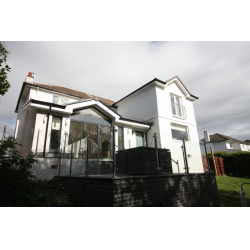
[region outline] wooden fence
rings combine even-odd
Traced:
[[[222,157],[219,157],[215,156],[214,159],[216,167],[217,173],[218,176],[225,175],[224,160]],[[202,160],[204,172],[208,172],[207,166],[206,155],[202,154]]]

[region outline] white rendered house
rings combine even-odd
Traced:
[[[241,141],[231,137],[217,133],[213,135],[208,135],[210,134],[206,131],[204,131],[204,137],[201,141],[204,143],[205,142],[207,152],[211,152],[211,150],[210,148],[211,146],[214,152],[219,151],[225,151],[230,153],[238,151],[245,151],[250,152],[250,142],[249,140]],[[201,147],[205,147],[203,146],[201,145]]]
[[[192,95],[177,76],[165,82],[155,78],[135,91],[116,102],[75,90],[59,86],[34,83],[30,72],[22,86],[16,108],[17,116],[15,135],[16,141],[23,145],[18,150],[24,155],[34,154],[39,160],[33,170],[37,178],[46,179],[58,175],[58,157],[57,153],[75,143],[77,149],[76,158],[81,156],[81,144],[88,135],[93,144],[89,157],[93,159],[97,156],[100,161],[109,161],[112,153],[109,144],[111,140],[111,128],[115,125],[115,140],[116,150],[133,148],[142,146],[155,147],[153,135],[157,133],[158,147],[170,149],[172,159],[179,162],[179,172],[184,173],[183,153],[181,147],[183,138],[185,139],[188,158],[189,173],[203,172],[203,168],[193,104],[198,98]],[[173,173],[178,173],[178,166],[173,162]]]

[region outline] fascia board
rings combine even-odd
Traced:
[[[76,109],[90,107],[92,106],[98,109],[105,114],[112,117],[114,119],[119,119],[119,116],[112,111],[112,110],[108,108],[100,102],[95,100],[90,100],[90,101],[73,104],[66,106],[66,111],[72,113],[73,113],[73,110]]]
[[[46,105],[37,104],[33,103],[27,103],[29,104],[24,107],[21,108],[26,111],[30,109],[31,108],[35,108],[40,109],[49,110],[49,107]]]
[[[177,85],[185,95],[186,99],[188,99],[194,101],[197,99],[192,97],[191,97],[187,90],[185,88],[178,79],[179,78],[176,78],[172,80],[165,85],[164,88],[168,87],[170,84],[176,83]]]
[[[147,129],[151,126],[147,125],[136,123],[131,122],[122,120],[115,120],[114,124],[117,125],[122,124],[120,125],[125,125],[129,126],[136,127],[143,129]]]

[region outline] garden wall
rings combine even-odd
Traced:
[[[124,206],[128,207],[133,206],[165,206],[174,207],[178,206],[193,207],[191,206],[198,207],[220,206],[220,204],[216,182],[214,173],[199,173],[195,174],[182,174],[147,176],[128,176],[118,177],[114,179],[110,178],[94,177],[70,177],[65,176],[61,177],[65,183],[67,191],[78,201],[81,206],[88,206],[92,207],[99,206],[110,207]]]

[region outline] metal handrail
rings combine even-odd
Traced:
[[[240,194],[242,207],[247,207],[246,196],[244,195],[243,186],[243,185],[248,184],[250,184],[249,182],[246,182],[241,184],[241,188],[242,192],[241,190]],[[245,190],[246,194],[247,194],[250,189],[250,187],[246,192]]]
[[[186,111],[184,106],[174,103],[171,102],[172,110],[172,114],[175,115],[185,118],[186,118]],[[177,110],[179,110],[180,116],[177,111]]]
[[[178,173],[180,173],[179,168],[179,164],[177,159],[177,162],[175,162],[171,157],[171,160],[177,164],[178,168]]]

